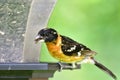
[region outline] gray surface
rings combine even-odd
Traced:
[[[0,70],[48,70],[48,64],[46,63],[40,63],[42,64],[36,63],[0,63]]]
[[[0,0],[0,62],[20,62],[22,60],[22,56],[20,55],[22,55],[23,47],[24,36],[26,23],[27,22],[27,18],[28,14],[31,1],[32,0]]]
[[[24,49],[24,62],[39,62],[40,54],[40,44],[35,44],[35,41],[34,41],[37,34],[39,30],[45,27],[47,27],[47,24],[51,13],[54,7],[56,0],[33,0],[30,11],[28,19],[27,27],[25,36]]]

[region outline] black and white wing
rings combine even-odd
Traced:
[[[68,56],[80,56],[81,55],[81,51],[88,50],[86,51],[91,51],[91,50],[82,44],[79,43],[73,40],[68,37],[64,36],[61,35],[62,39],[62,44],[61,48],[64,54]]]

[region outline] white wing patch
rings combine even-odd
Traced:
[[[81,52],[77,52],[78,56],[81,56]]]
[[[76,48],[77,47],[75,45],[66,51],[70,52],[76,49]]]
[[[82,47],[81,50],[82,51],[85,49]]]

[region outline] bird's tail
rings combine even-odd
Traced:
[[[106,67],[100,63],[93,59],[94,63],[94,65],[98,67],[98,68],[102,70],[108,74],[114,79],[117,80],[117,78],[115,74]]]

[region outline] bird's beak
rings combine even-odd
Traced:
[[[40,41],[44,41],[42,36],[38,36],[40,35],[36,36],[35,41],[35,43],[38,43]]]

